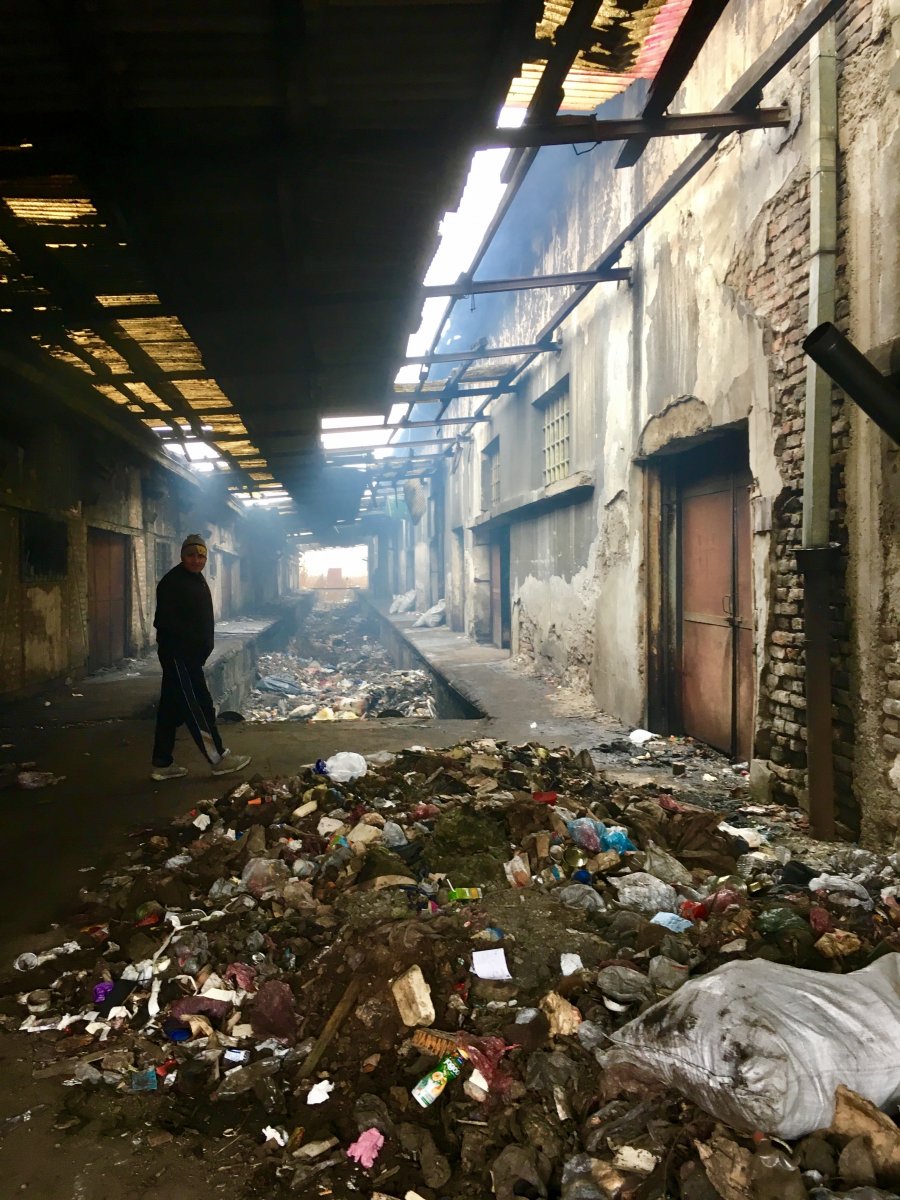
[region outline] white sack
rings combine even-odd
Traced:
[[[673,1086],[711,1114],[742,1130],[761,1130],[790,1140],[831,1125],[835,1091],[840,1083],[885,1109],[900,1100],[900,953],[893,953],[858,971],[845,975],[823,973],[757,960],[730,963],[686,983],[674,995],[655,1005],[611,1036],[615,1045],[602,1064],[631,1063]]]
[[[366,775],[368,767],[366,760],[362,755],[352,752],[340,752],[325,760],[325,771],[330,778],[337,782],[347,782]]]
[[[446,618],[446,603],[444,599],[441,599],[423,614],[419,616],[413,624],[413,628],[420,627],[436,627],[444,623]]]
[[[411,589],[405,593],[397,594],[393,597],[389,610],[390,614],[400,614],[412,611],[415,607],[416,597],[415,589]]]

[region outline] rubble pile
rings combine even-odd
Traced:
[[[434,691],[430,674],[421,669],[396,670],[385,648],[369,633],[369,622],[355,599],[331,607],[311,610],[303,634],[303,651],[296,642],[287,651],[260,655],[258,666],[258,681],[241,713],[248,719],[268,721],[293,720],[297,721],[352,720],[379,717],[435,717]]]
[[[888,1197],[900,1180],[900,1130],[847,1077],[823,1089],[828,1119],[783,1143],[775,1137],[807,1095],[769,1046],[769,1097],[756,1074],[753,1038],[780,1036],[773,1017],[738,1020],[748,1004],[766,1012],[767,991],[752,980],[775,977],[801,1015],[808,979],[844,995],[900,963],[900,858],[812,843],[794,813],[793,847],[770,845],[757,817],[731,805],[729,817],[651,784],[631,791],[595,768],[590,753],[481,740],[447,749],[336,755],[285,779],[246,781],[151,834],[121,868],[81,894],[81,911],[55,947],[17,960],[17,994],[3,1001],[4,1025],[32,1033],[39,1075],[65,1081],[58,1128],[75,1128],[101,1103],[110,1123],[150,1125],[146,1140],[170,1138],[198,1156],[228,1149],[234,1195],[329,1197],[602,1200]],[[677,1075],[692,1054],[691,1038],[709,1017],[711,995],[719,1006],[706,1054],[725,1046],[725,1104]],[[876,1053],[886,1097],[900,1075],[890,1029],[878,1043],[857,1024],[859,1056]],[[809,1032],[799,1021],[793,1057],[815,1083],[819,1050],[801,1053]],[[766,1128],[753,1119],[764,1103],[795,1107]],[[739,975],[743,991],[733,1007],[720,999]],[[670,1057],[666,1067],[641,1061],[652,1047]],[[842,1028],[844,1062],[857,1050]],[[830,1029],[811,1031],[823,1047]]]

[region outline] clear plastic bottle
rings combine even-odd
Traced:
[[[808,1193],[800,1172],[784,1149],[776,1145],[762,1133],[758,1132],[753,1135],[757,1150],[751,1164],[751,1176],[755,1200],[806,1200]]]

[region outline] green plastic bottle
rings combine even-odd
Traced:
[[[461,1073],[464,1056],[457,1050],[440,1059],[436,1066],[421,1079],[412,1090],[412,1096],[422,1108],[427,1108],[440,1096],[447,1084],[453,1079],[458,1078]]]

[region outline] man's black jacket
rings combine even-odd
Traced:
[[[154,621],[160,652],[204,663],[214,647],[214,617],[211,593],[202,573],[192,573],[180,563],[160,579],[156,589],[157,605]]]

